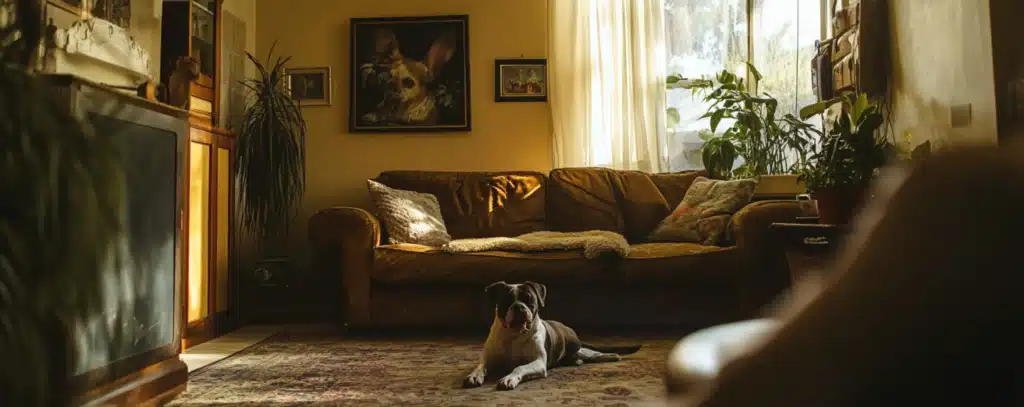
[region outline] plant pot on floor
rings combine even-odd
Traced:
[[[865,197],[867,188],[864,186],[845,186],[841,187],[831,187],[819,188],[811,193],[811,197],[816,201],[819,223],[825,224],[844,225],[849,224],[853,218],[856,212],[861,206]]]

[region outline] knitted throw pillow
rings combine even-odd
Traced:
[[[386,228],[390,244],[407,243],[438,247],[442,246],[452,240],[443,221],[439,203],[435,195],[411,191],[394,189],[372,180],[367,180],[371,200],[377,216]]]
[[[662,221],[649,236],[649,240],[665,242],[687,242],[714,245],[718,244],[724,235],[731,216],[749,203],[757,184],[756,179],[747,179],[724,181],[698,177],[686,192],[682,201],[669,216]]]

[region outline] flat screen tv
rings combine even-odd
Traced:
[[[110,263],[103,275],[104,311],[74,324],[72,341],[77,351],[73,363],[77,383],[83,390],[102,385],[177,355],[179,351],[183,316],[181,303],[183,270],[182,255],[185,162],[188,131],[187,114],[67,76],[52,77],[62,101],[67,100],[71,112],[92,126],[98,137],[110,137],[121,150],[126,186],[126,223],[119,243],[120,261]]]

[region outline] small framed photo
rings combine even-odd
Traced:
[[[288,75],[288,84],[293,99],[298,102],[300,107],[305,106],[331,106],[331,73],[329,67],[313,67],[311,68],[290,68],[285,70]]]
[[[547,74],[546,70],[547,64],[546,59],[497,59],[495,63],[495,102],[542,102],[547,101],[548,93]]]

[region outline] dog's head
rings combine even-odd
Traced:
[[[391,31],[384,28],[375,32],[375,49],[379,60],[390,63],[391,90],[402,103],[415,103],[429,96],[427,85],[434,81],[438,76],[442,68],[454,55],[455,43],[455,34],[451,32],[443,33],[432,43],[423,61],[404,57],[402,53],[396,35]]]
[[[503,281],[492,284],[485,289],[487,296],[495,311],[495,316],[504,328],[522,332],[532,330],[539,314],[540,308],[544,307],[547,290],[545,286],[536,282],[528,281],[521,284],[509,284]]]
[[[180,56],[176,62],[176,71],[183,73],[188,79],[193,80],[199,77],[200,71],[198,60],[190,56]]]

